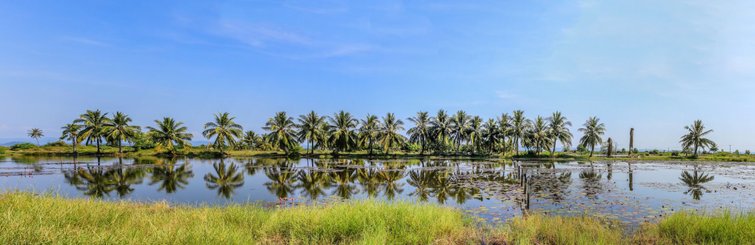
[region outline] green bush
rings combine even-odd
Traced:
[[[56,142],[51,142],[46,144],[45,146],[55,147],[66,146],[67,146],[66,142],[62,141],[54,141]]]
[[[4,154],[8,149],[7,147],[1,146],[0,147],[0,155]]]
[[[10,149],[15,151],[16,150],[23,150],[37,148],[38,146],[31,143],[19,143],[19,144],[12,145]]]

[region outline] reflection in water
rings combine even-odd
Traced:
[[[633,172],[632,168],[631,163],[628,163],[628,183],[629,191],[633,191]]]
[[[89,166],[85,168],[79,168],[76,173],[81,182],[75,187],[78,189],[84,191],[84,194],[88,196],[98,197],[109,196],[110,192],[114,190],[113,180],[109,178],[105,170],[100,167],[95,167]]]
[[[112,180],[115,190],[121,198],[126,196],[134,191],[133,185],[141,184],[147,172],[140,168],[136,168],[118,167],[108,171],[108,175]]]
[[[176,167],[175,160],[171,160],[165,165],[157,165],[153,167],[150,185],[159,184],[158,191],[164,191],[167,193],[174,193],[179,189],[183,189],[189,183],[189,179],[193,177],[194,175],[189,164],[187,162]]]
[[[297,179],[300,183],[296,187],[302,189],[302,194],[307,197],[311,200],[316,200],[326,196],[325,187],[326,189],[329,181],[327,172],[319,171],[312,168],[308,169],[303,169],[298,171],[297,175]]]
[[[680,180],[689,188],[684,194],[691,194],[694,200],[700,200],[701,196],[703,195],[703,191],[710,192],[702,185],[714,179],[714,177],[704,173],[705,172],[700,172],[695,168],[691,174],[687,171],[683,171],[681,175]]]
[[[279,198],[288,198],[294,191],[295,187],[294,183],[296,179],[296,172],[292,169],[293,165],[287,161],[281,161],[280,163],[270,167],[265,167],[264,172],[265,174],[270,181],[264,184],[269,191],[274,194]]]
[[[214,163],[213,166],[215,173],[209,173],[204,176],[204,180],[206,181],[206,185],[209,189],[213,190],[217,189],[219,195],[224,197],[227,199],[231,198],[236,188],[241,187],[244,183],[244,175],[234,163],[231,163],[227,168],[222,158],[219,163]]]
[[[582,181],[582,185],[584,192],[587,197],[592,199],[596,199],[598,193],[602,192],[602,185],[600,181],[602,175],[595,171],[594,166],[591,165],[589,169],[582,170],[579,175],[579,177]]]
[[[342,198],[347,199],[351,198],[353,195],[358,193],[358,188],[353,184],[356,179],[356,170],[351,168],[343,168],[339,167],[336,171],[331,173],[331,178],[335,187],[335,189],[332,194]]]

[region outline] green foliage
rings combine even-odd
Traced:
[[[68,144],[64,141],[54,141],[56,142],[51,142],[46,144],[45,147],[59,147],[68,146]]]
[[[5,154],[5,153],[8,149],[7,147],[1,146],[0,147],[0,155]]]
[[[38,146],[34,144],[30,143],[18,143],[20,144],[16,144],[10,147],[10,149],[14,151],[21,150],[25,150],[37,148]]]
[[[134,137],[132,141],[134,150],[139,151],[139,150],[150,149],[155,148],[156,144],[155,143],[152,139],[152,136],[148,133],[141,132],[137,132],[134,136]]]
[[[643,227],[643,231],[637,237],[638,243],[651,244],[750,244],[755,240],[755,212],[743,213],[733,213],[729,211],[723,211],[720,213],[709,215],[683,211],[670,215],[656,224],[648,224]]]

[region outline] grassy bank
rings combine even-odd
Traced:
[[[68,199],[24,193],[0,194],[0,244],[32,243],[87,244],[246,244],[250,243],[339,244],[478,244],[482,242],[497,244],[613,244],[646,243],[667,244],[678,243],[741,244],[755,240],[755,214],[698,216],[688,213],[677,213],[656,224],[645,224],[638,234],[622,235],[621,227],[614,223],[587,217],[568,217],[532,216],[514,219],[500,227],[480,226],[465,218],[461,212],[451,208],[433,205],[371,201],[359,201],[321,206],[308,206],[280,209],[267,209],[252,205],[241,205],[225,207],[172,207],[165,203],[147,204],[123,202],[113,203],[81,199]]]
[[[366,150],[350,152],[341,152],[338,157],[347,158],[405,159],[430,158],[447,158],[505,160],[511,159],[528,160],[588,161],[612,160],[617,161],[694,161],[739,162],[755,162],[755,155],[747,154],[738,154],[721,152],[710,154],[705,154],[695,157],[676,154],[669,152],[643,152],[635,154],[630,157],[626,155],[618,155],[610,158],[600,155],[590,157],[586,154],[571,152],[567,153],[559,152],[552,156],[547,152],[537,155],[529,155],[523,154],[516,157],[513,153],[505,154],[477,155],[456,155],[452,154],[438,155],[427,154],[421,155],[417,152],[393,152],[389,155],[383,154],[370,155]],[[9,149],[0,149],[0,155],[11,156],[72,156],[71,146],[41,146],[15,150]],[[245,150],[228,150],[224,156],[237,157],[286,157],[283,152],[277,151]],[[206,158],[215,158],[223,156],[219,152],[202,147],[191,147],[180,152],[179,156]],[[129,157],[159,156],[165,154],[154,149],[135,150],[127,145],[120,156]],[[332,152],[319,150],[311,155],[302,150],[297,156],[303,157],[324,158],[333,158]],[[77,153],[82,156],[96,156],[96,146],[80,146]],[[102,146],[101,151],[102,155],[109,156],[118,156],[116,147]]]

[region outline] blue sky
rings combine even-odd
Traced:
[[[266,119],[281,109],[297,116],[312,109],[327,115],[343,109],[360,116],[393,112],[405,119],[417,111],[462,110],[487,118],[522,108],[530,118],[560,110],[574,123],[573,132],[591,115],[600,117],[620,147],[626,147],[629,127],[634,127],[639,148],[676,148],[684,126],[699,118],[716,131],[711,137],[724,148],[755,149],[754,113],[755,65],[755,2],[749,1],[632,1],[358,1],[163,1],[0,1],[0,138],[23,138],[29,128],[38,127],[57,138],[60,127],[87,109],[98,108],[109,112],[122,111],[130,114],[137,124],[146,125],[165,115],[185,122],[196,136],[216,112],[230,111],[244,127],[260,132]]]

